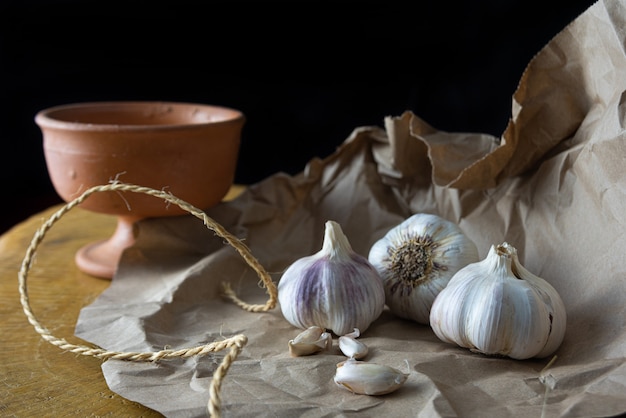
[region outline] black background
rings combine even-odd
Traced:
[[[236,181],[249,185],[279,171],[297,174],[312,157],[327,157],[357,126],[383,125],[385,116],[397,116],[409,109],[438,129],[454,132],[482,132],[500,136],[511,114],[511,97],[528,62],[561,30],[594,2],[589,0],[554,1],[512,0],[508,1],[420,2],[305,2],[180,1],[167,3],[122,1],[3,1],[0,6],[0,121],[2,197],[0,232],[59,200],[49,181],[41,147],[41,134],[33,119],[36,112],[46,107],[73,102],[103,100],[169,100],[225,105],[242,110],[246,115]]]

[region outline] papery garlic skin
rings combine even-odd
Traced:
[[[278,284],[278,299],[283,315],[288,322],[299,328],[305,329],[311,326],[318,326],[332,331],[337,335],[344,335],[356,328],[363,332],[381,315],[385,304],[385,296],[382,279],[376,270],[365,257],[354,252],[339,224],[333,221],[326,221],[323,248],[315,254],[298,259],[284,272]]]
[[[332,336],[322,328],[317,326],[311,326],[297,335],[296,337],[288,342],[289,353],[294,357],[303,356],[314,354],[322,351],[326,351],[330,349],[332,345]]]
[[[373,395],[382,395],[390,393],[400,388],[406,381],[409,375],[389,366],[350,359],[338,364],[334,378],[335,384],[356,394]]]
[[[478,248],[463,232],[458,225],[433,214],[419,213],[413,215],[389,231],[371,247],[368,257],[383,279],[387,304],[393,314],[399,317],[415,321],[421,324],[428,324],[431,306],[436,297],[460,268],[479,260]]]
[[[353,332],[342,336],[339,336],[338,341],[338,346],[341,352],[347,357],[351,359],[355,359],[359,360],[368,355],[369,349],[366,344],[356,339],[360,336],[360,331],[357,327]]]
[[[518,260],[516,248],[506,243],[496,246],[492,246],[486,258],[479,262],[468,265],[456,273],[445,289],[440,292],[433,304],[430,315],[430,326],[439,339],[488,355],[499,355],[521,360],[534,357],[541,358],[549,356],[557,350],[564,338],[566,326],[566,311],[562,300],[554,287],[545,280],[534,275],[524,268]]]

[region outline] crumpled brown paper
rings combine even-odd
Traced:
[[[355,395],[333,384],[335,365],[345,358],[335,348],[329,353],[297,358],[290,358],[286,342],[300,332],[285,321],[278,308],[268,313],[250,313],[219,297],[219,283],[226,279],[247,302],[263,303],[267,297],[256,275],[235,251],[192,216],[142,222],[137,245],[126,252],[111,286],[93,303],[82,310],[75,334],[109,350],[154,350],[189,347],[242,333],[248,335],[249,343],[230,368],[221,388],[223,416],[369,416],[513,417],[610,416],[626,412],[626,214],[626,109],[624,102],[626,87],[626,3],[608,0],[598,2],[568,26],[531,60],[513,97],[512,118],[503,136],[440,132],[410,112],[385,119],[385,127],[358,127],[335,153],[324,159],[313,159],[297,177],[279,173],[249,187],[239,198],[209,210],[208,214],[247,244],[253,254],[278,282],[281,273],[293,260],[320,250],[326,220],[339,222],[356,252],[366,255],[374,241],[413,212],[435,213],[457,223],[475,241],[483,258],[491,245],[506,241],[516,247],[526,268],[549,281],[560,294],[567,308],[568,328],[555,362],[545,371],[550,358],[521,361],[479,355],[438,340],[429,327],[398,319],[387,311],[360,337],[372,350],[367,360],[392,366],[410,373],[407,383],[395,393],[379,397]],[[210,378],[222,356],[211,356],[151,364],[108,361],[101,366],[111,390],[171,417],[205,416]]]

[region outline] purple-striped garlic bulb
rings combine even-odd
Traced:
[[[347,238],[336,221],[326,221],[323,245],[320,251],[312,255],[301,258],[292,263],[283,274],[278,284],[278,299],[283,315],[288,322],[301,329],[317,326],[331,331],[338,336],[350,333],[356,328],[363,332],[381,315],[385,304],[385,294],[382,279],[377,271],[366,258],[354,252]]]

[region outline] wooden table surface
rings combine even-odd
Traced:
[[[0,237],[0,357],[0,417],[26,417],[61,416],[159,417],[159,413],[122,397],[109,390],[100,367],[102,361],[96,358],[67,353],[43,340],[26,318],[20,300],[18,285],[18,272],[26,251],[36,230],[61,206],[54,206],[15,226]],[[50,229],[37,249],[36,260],[29,272],[27,281],[31,307],[36,317],[55,337],[67,339],[70,343],[86,344],[74,335],[74,328],[81,308],[90,303],[110,284],[109,280],[92,277],[79,271],[74,264],[74,254],[83,244],[111,236],[115,226],[115,217],[93,213],[77,207],[67,213]],[[225,199],[234,198],[244,188],[235,185]]]

